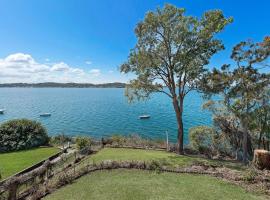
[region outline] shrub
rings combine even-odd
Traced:
[[[17,119],[15,120],[11,120],[1,124],[0,129],[0,152],[6,152],[20,150],[28,149],[36,147],[43,145],[47,145],[49,141],[49,137],[48,137],[46,129],[39,122],[26,119]]]
[[[164,141],[160,140],[155,140],[144,138],[143,138],[140,136],[135,134],[131,134],[131,135],[124,136],[120,135],[113,135],[109,138],[106,139],[102,138],[102,144],[105,145],[110,145],[116,147],[128,146],[132,147],[151,148],[166,148],[166,144]]]
[[[121,135],[116,134],[111,136],[112,144],[112,145],[119,146],[123,146],[126,142],[126,138],[125,137]]]
[[[76,145],[79,150],[80,150],[91,147],[91,138],[89,137],[85,137],[79,136],[77,137],[76,138]]]
[[[244,172],[243,176],[243,180],[249,182],[251,182],[255,180],[257,175],[258,175],[258,174],[255,168],[251,167],[249,167],[249,169]]]
[[[68,142],[72,142],[72,138],[71,137],[64,134],[60,134],[55,136],[54,136],[50,138],[50,144],[55,145],[63,145]]]
[[[213,148],[214,150],[215,136],[215,131],[213,128],[205,126],[196,126],[198,127],[194,127],[190,128],[189,133],[190,147],[200,152],[201,153],[208,154],[212,154]]]

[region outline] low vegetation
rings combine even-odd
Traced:
[[[46,129],[39,122],[26,119],[17,119],[15,120],[11,120],[1,124],[0,129],[0,153],[14,151],[30,149],[36,147],[37,147],[48,144],[49,140]]]
[[[0,171],[2,178],[3,179],[4,179],[14,174],[43,160],[58,152],[59,150],[58,148],[50,147],[46,148],[39,148],[28,150],[14,152],[8,153],[4,153],[0,154]]]
[[[76,145],[79,150],[82,150],[86,148],[91,148],[91,142],[92,142],[90,138],[91,137],[84,137],[80,136],[76,138]]]
[[[108,138],[102,138],[102,145],[105,145],[115,147],[131,147],[138,148],[136,147],[145,148],[151,148],[155,149],[160,148],[166,148],[166,145],[164,141],[162,140],[156,140],[144,138],[136,134],[127,135],[125,136],[119,134],[115,134]]]
[[[206,126],[196,126],[198,127],[194,127],[190,128],[189,133],[189,147],[193,150],[195,154],[202,154],[210,158],[216,157],[217,158],[222,158],[231,157],[232,159],[232,147],[229,141],[225,138],[223,134],[218,133],[215,128]]]

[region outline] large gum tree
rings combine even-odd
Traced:
[[[132,73],[136,75],[135,79],[131,80],[126,89],[126,94],[130,101],[137,100],[144,100],[149,98],[152,93],[159,92],[165,94],[171,99],[176,116],[178,129],[178,153],[183,154],[184,129],[183,124],[183,113],[184,109],[183,105],[185,97],[190,91],[197,89],[197,83],[202,76],[206,71],[205,67],[209,62],[210,58],[218,51],[224,49],[223,43],[214,36],[223,30],[225,26],[231,22],[232,18],[225,18],[221,10],[214,10],[205,12],[201,18],[185,15],[185,10],[168,4],[161,8],[157,8],[156,11],[147,13],[143,21],[139,22],[136,27],[135,32],[137,38],[137,42],[134,48],[130,52],[128,59],[125,63],[121,65],[120,69],[122,73]]]

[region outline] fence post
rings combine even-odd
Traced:
[[[18,183],[19,185],[17,178],[15,178],[15,180],[11,182],[10,186],[9,184],[9,189],[8,200],[15,200],[17,199],[17,195]]]
[[[169,148],[169,142],[168,135],[168,131],[166,129],[166,141],[167,151],[171,150]]]

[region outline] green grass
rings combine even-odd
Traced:
[[[90,157],[90,160],[93,161],[97,163],[103,160],[129,161],[134,160],[141,161],[145,161],[156,160],[161,162],[168,166],[175,167],[179,166],[181,167],[190,165],[194,162],[196,161],[214,165],[222,165],[232,169],[241,170],[245,168],[243,165],[237,162],[221,161],[207,159],[193,156],[183,156],[172,153],[164,152],[166,151],[144,150],[137,149],[117,148],[105,148],[100,151],[96,154]]]
[[[183,174],[163,173],[158,173],[146,171],[130,170],[114,170],[110,171],[99,171],[85,176],[75,181],[76,182],[58,190],[45,198],[47,200],[79,200],[84,199],[113,200],[111,199],[120,200],[171,200],[175,199],[180,200],[259,200],[264,198],[244,191],[241,187],[230,184],[216,178],[207,176]]]
[[[38,148],[29,150],[14,152],[8,153],[4,153],[0,154],[0,171],[2,178],[3,179],[16,173],[26,168],[31,166],[36,163],[45,159],[58,152],[59,150],[58,148],[50,147],[46,148]]]

